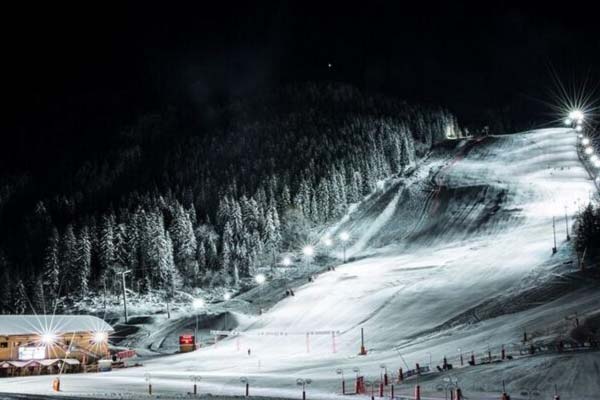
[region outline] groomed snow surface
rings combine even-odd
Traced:
[[[260,316],[242,319],[241,335],[195,352],[147,360],[142,367],[97,374],[63,375],[62,395],[146,398],[145,374],[150,374],[155,395],[184,398],[192,389],[191,375],[200,375],[199,392],[217,395],[243,395],[244,387],[239,377],[247,377],[252,395],[286,398],[301,398],[301,389],[295,384],[298,378],[313,379],[307,390],[308,399],[344,398],[337,369],[342,369],[349,389],[353,387],[354,367],[368,380],[379,380],[382,364],[391,372],[420,366],[441,365],[444,355],[456,368],[449,372],[426,375],[420,381],[424,398],[444,398],[444,393],[437,390],[444,377],[455,377],[468,399],[499,399],[503,380],[512,399],[527,398],[525,390],[540,392],[539,399],[552,399],[555,383],[564,399],[600,399],[600,353],[590,351],[517,357],[513,360],[460,369],[459,352],[464,353],[465,363],[473,350],[478,358],[489,350],[497,357],[503,344],[512,355],[517,355],[525,330],[534,341],[548,343],[561,337],[568,341],[575,311],[582,322],[600,308],[599,284],[578,275],[571,245],[565,241],[565,207],[571,221],[579,208],[588,201],[594,187],[577,156],[575,132],[565,129],[549,129],[468,141],[435,151],[409,179],[393,181],[386,190],[371,197],[337,228],[350,231],[354,245],[349,247],[355,260],[317,277],[315,281],[296,288],[294,297],[287,297]],[[0,392],[51,394],[51,376],[0,379]],[[415,379],[395,387],[397,395],[412,396]],[[364,328],[368,356],[359,356],[360,329]],[[556,217],[558,253],[553,256],[552,216]],[[334,354],[332,335],[311,335],[307,341],[306,332],[332,331],[337,331]]]

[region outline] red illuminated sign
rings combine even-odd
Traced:
[[[179,338],[179,344],[182,345],[193,345],[195,342],[195,337],[192,335],[181,335]]]

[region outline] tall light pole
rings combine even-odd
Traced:
[[[330,249],[333,245],[333,240],[328,236],[327,236],[322,240],[327,250],[327,256],[329,256]]]
[[[127,325],[128,321],[127,302],[126,290],[126,286],[125,275],[131,272],[131,270],[125,270],[127,271],[119,272],[122,276],[122,292],[124,304],[124,314],[125,322]]]
[[[306,245],[303,249],[302,251],[305,257],[306,261],[306,266],[309,267],[310,265],[310,260],[312,257],[314,253],[314,249],[313,246],[309,245]]]
[[[350,238],[350,236],[348,232],[344,231],[340,233],[340,240],[342,241],[343,247],[343,263],[346,263],[346,248],[347,242]]]
[[[552,221],[553,233],[554,245],[552,249],[552,253],[555,254],[557,251],[556,234],[555,219],[554,215]]]
[[[565,216],[566,234],[566,240],[569,241],[570,241],[569,230],[568,217],[567,206],[565,206]]]
[[[198,347],[198,311],[202,308],[204,307],[205,303],[203,299],[199,298],[195,298],[192,303],[192,306],[194,310],[195,316],[195,321],[194,340],[194,344],[196,350]]]

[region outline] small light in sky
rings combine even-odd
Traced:
[[[590,142],[589,138],[583,138],[582,140],[582,144],[586,146],[586,144],[587,146]]]
[[[327,66],[329,67],[327,68],[332,68],[332,64],[330,63],[329,62]]]

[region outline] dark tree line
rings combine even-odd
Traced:
[[[121,271],[132,270],[127,280],[134,290],[142,292],[159,289],[169,291],[208,285],[231,285],[253,275],[257,267],[275,264],[281,251],[294,251],[313,229],[336,220],[345,214],[348,207],[373,191],[378,180],[397,174],[414,165],[432,146],[450,136],[460,136],[455,118],[444,109],[417,107],[382,97],[364,95],[352,87],[337,85],[306,85],[285,88],[248,99],[235,101],[216,111],[208,129],[201,131],[190,119],[190,113],[168,110],[160,114],[142,116],[135,124],[123,130],[120,141],[110,153],[89,161],[62,177],[56,187],[46,193],[34,193],[32,206],[17,214],[15,203],[27,195],[9,195],[18,189],[13,183],[0,189],[0,218],[11,218],[17,228],[9,235],[3,230],[0,259],[1,285],[8,285],[8,289],[0,288],[0,306],[3,311],[20,312],[50,304],[58,297],[78,299],[91,290],[117,292]]]
[[[577,218],[577,224],[576,231],[577,235],[576,240],[576,249],[581,256],[585,251],[586,256],[591,257],[600,255],[600,206],[595,207],[591,204],[588,204],[579,214]]]

